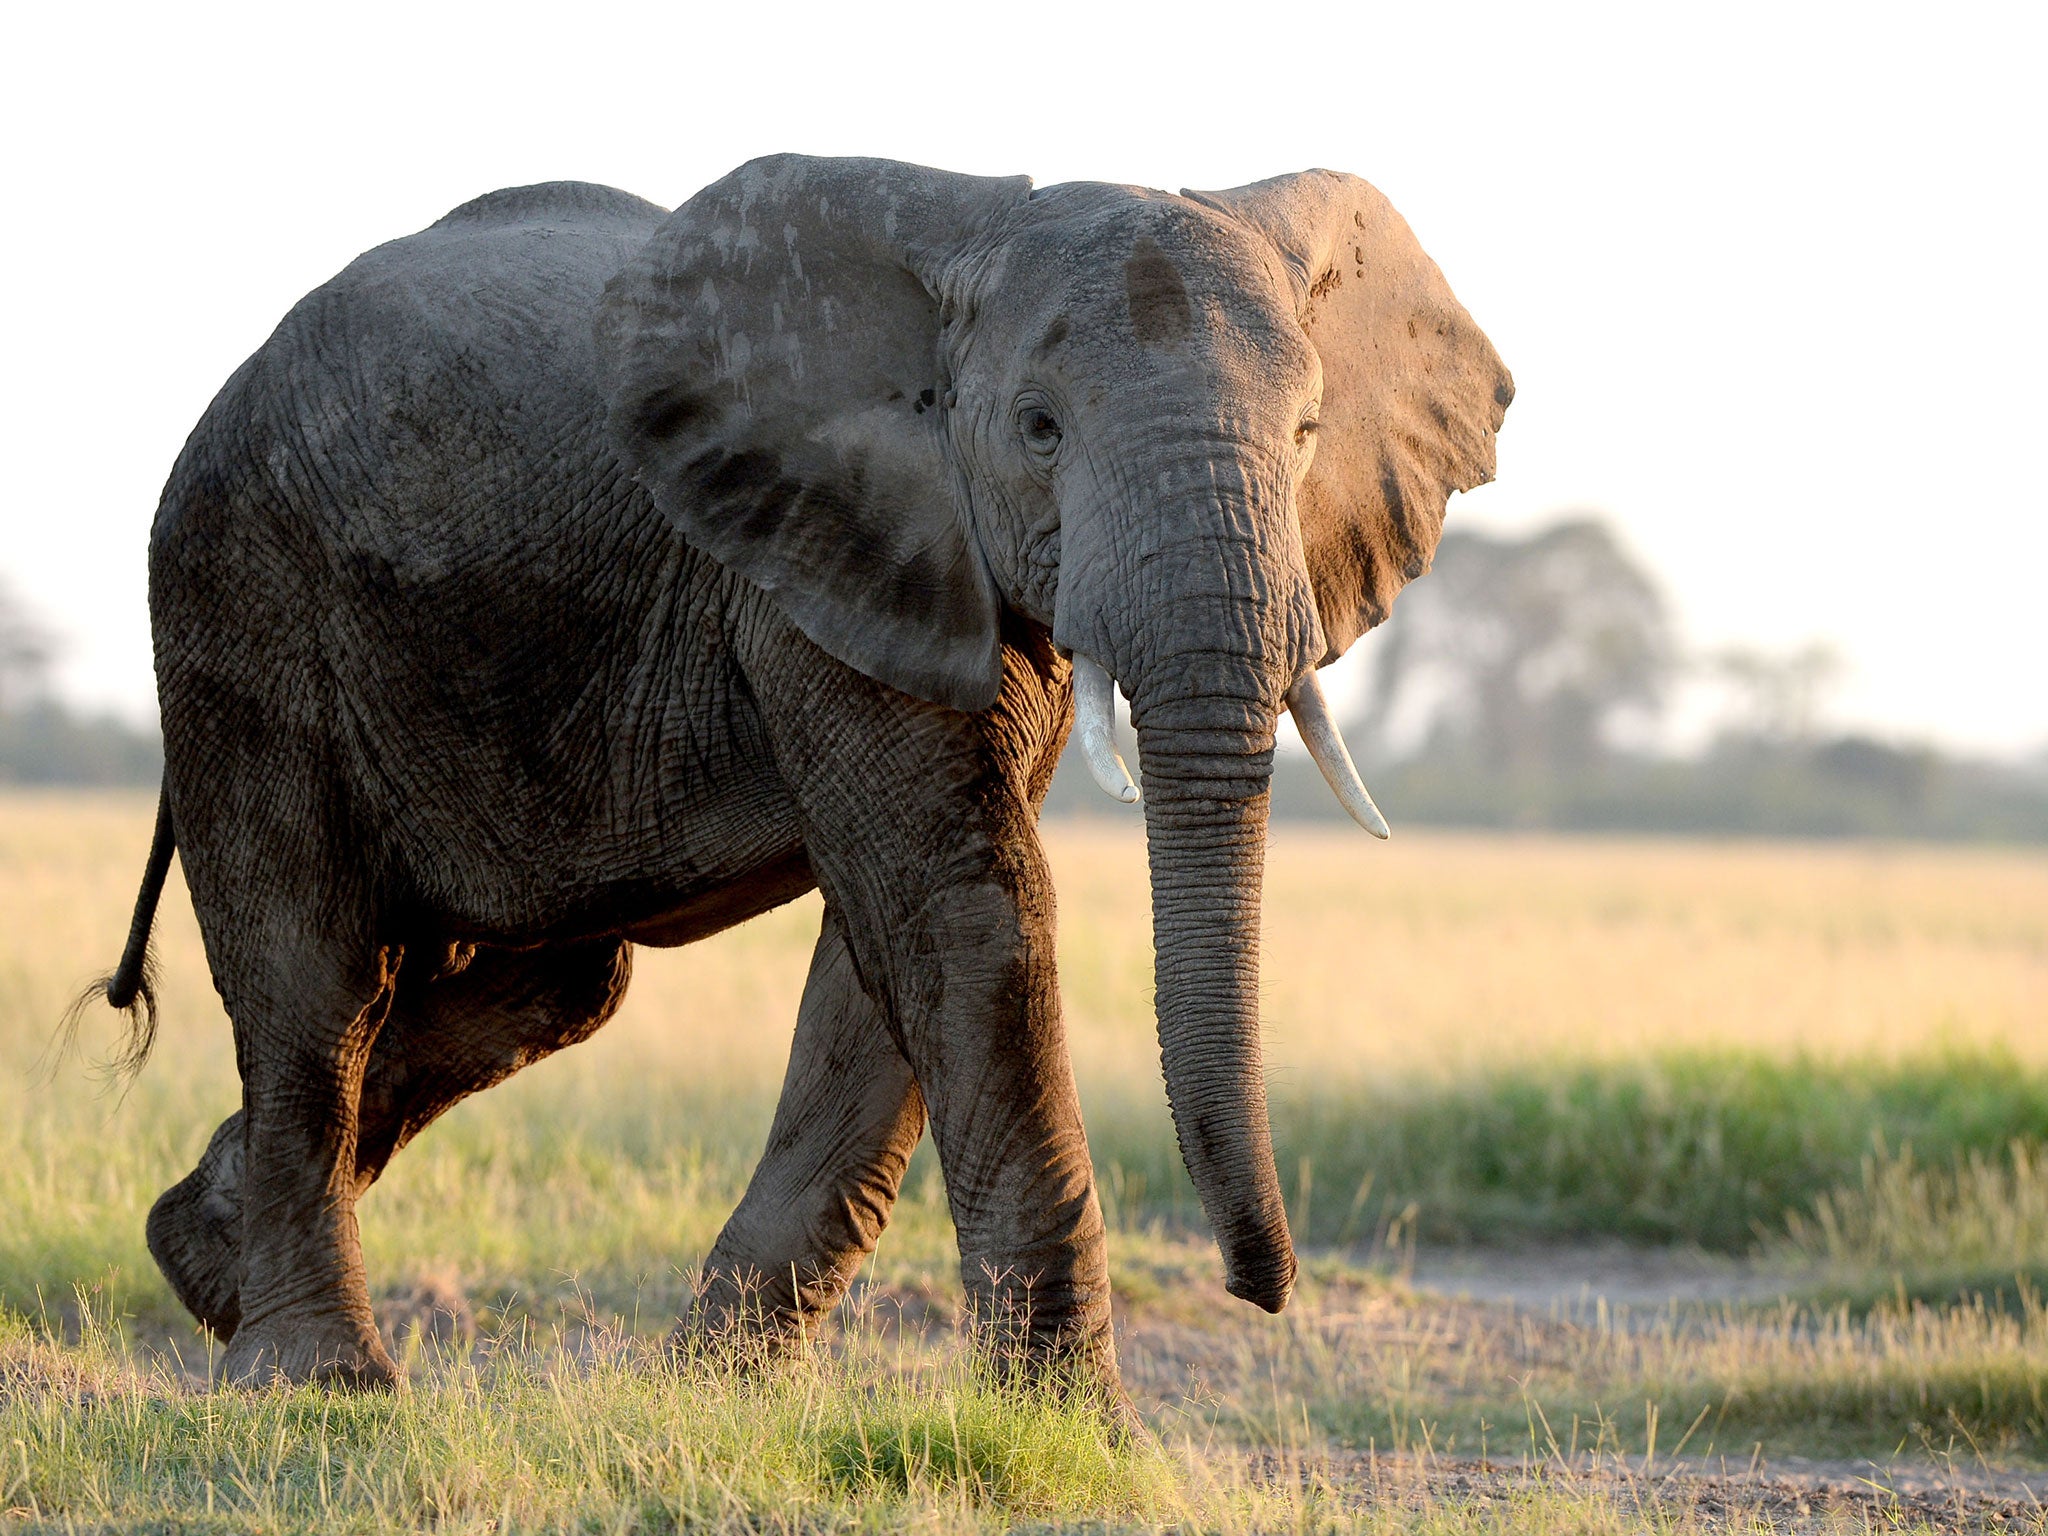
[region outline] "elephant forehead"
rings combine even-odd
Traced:
[[[1171,194],[1098,184],[1071,184],[1037,193],[1016,212],[982,308],[1009,315],[1034,359],[1085,372],[1152,371],[1189,364],[1224,364],[1232,372],[1257,365],[1279,377],[1307,376],[1314,363],[1297,319],[1285,271],[1270,244],[1235,220]]]
[[[1180,348],[1193,324],[1193,311],[1186,283],[1176,262],[1148,234],[1140,236],[1124,266],[1127,306],[1134,334],[1141,345],[1172,351]]]
[[[1004,233],[1006,246],[1025,264],[1050,276],[1062,271],[1078,278],[1091,273],[1121,277],[1122,269],[1141,249],[1150,253],[1154,265],[1170,264],[1186,283],[1230,281],[1234,286],[1266,286],[1282,280],[1265,242],[1238,221],[1182,197],[1160,191],[1092,183],[1076,183],[1040,190],[1014,208]]]

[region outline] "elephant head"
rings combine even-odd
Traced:
[[[1257,1006],[1260,890],[1275,721],[1289,706],[1354,816],[1377,820],[1322,706],[1313,673],[1386,615],[1399,589],[1429,566],[1449,494],[1488,480],[1511,378],[1397,213],[1363,180],[1317,170],[1215,194],[978,178],[888,162],[779,156],[750,163],[685,203],[607,289],[597,328],[614,434],[656,501],[695,544],[772,593],[794,624],[831,655],[905,692],[961,711],[988,708],[998,692],[1002,608],[1040,622],[1075,660],[1080,734],[1108,788],[1124,789],[1106,734],[1111,676],[1130,699],[1147,811],[1162,1061],[1182,1153],[1223,1251],[1230,1291],[1273,1311],[1290,1295],[1295,1266],[1266,1118]]]

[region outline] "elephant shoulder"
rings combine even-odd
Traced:
[[[490,194],[418,232],[371,248],[297,302],[209,408],[188,454],[195,474],[180,478],[162,535],[189,544],[194,523],[187,502],[244,523],[292,527],[283,537],[337,540],[336,548],[374,548],[385,566],[438,562],[457,542],[519,537],[513,525],[543,503],[545,489],[584,474],[595,484],[609,468],[590,317],[604,283],[664,215],[659,208],[610,189],[561,183]],[[219,474],[197,474],[218,460]]]

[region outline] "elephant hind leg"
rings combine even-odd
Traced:
[[[243,1088],[240,1317],[221,1367],[226,1381],[256,1385],[278,1378],[356,1387],[390,1386],[399,1374],[377,1334],[369,1303],[356,1220],[354,1163],[362,1078],[394,997],[402,951],[395,946],[330,938],[277,942],[307,933],[307,925],[280,919],[266,924],[265,943],[238,946],[214,967],[234,1030]]]
[[[885,1019],[859,983],[838,909],[828,905],[804,992],[785,1080],[766,1147],[739,1206],[723,1229],[707,1261],[698,1298],[671,1341],[683,1353],[710,1339],[743,1340],[775,1352],[798,1341],[837,1304],[889,1220],[908,1162],[925,1126],[924,1101]]]
[[[586,1038],[612,1016],[624,994],[630,970],[630,949],[614,939],[528,951],[477,949],[460,970],[449,970],[445,957],[432,951],[412,952],[400,966],[395,995],[362,1077],[354,1152],[355,1196],[368,1189],[400,1147],[462,1098],[501,1081],[532,1061]],[[218,1127],[194,1171],[160,1198],[149,1215],[149,1249],[181,1302],[216,1338],[231,1340],[241,1320],[242,1228],[245,1116],[239,1110]]]
[[[241,1319],[242,1205],[246,1118],[239,1109],[217,1127],[193,1171],[157,1198],[146,1221],[146,1240],[150,1252],[178,1300],[205,1329],[224,1343],[232,1339]]]
[[[527,1065],[588,1038],[617,1012],[631,976],[631,946],[615,938],[603,938],[533,950],[475,949],[461,969],[402,974],[395,1008],[363,1086],[362,1132],[356,1149],[359,1187],[367,1190],[398,1150],[458,1101],[504,1080]]]

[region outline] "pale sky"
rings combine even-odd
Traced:
[[[148,522],[173,457],[213,393],[295,300],[358,254],[494,187],[567,177],[606,182],[672,205],[742,161],[772,151],[889,156],[978,173],[1221,188],[1316,164],[1365,175],[1400,207],[1518,378],[1494,485],[1452,501],[1453,526],[1519,528],[1571,507],[1603,509],[1664,581],[1691,644],[1834,642],[1852,664],[1836,722],[2003,753],[2048,747],[2048,499],[2038,461],[2048,389],[2048,306],[2041,295],[2048,6],[1406,5],[720,5],[351,4],[20,7],[9,25],[0,125],[7,151],[5,486],[0,492],[0,575],[63,635],[67,694],[144,719],[153,707],[144,571]]]

